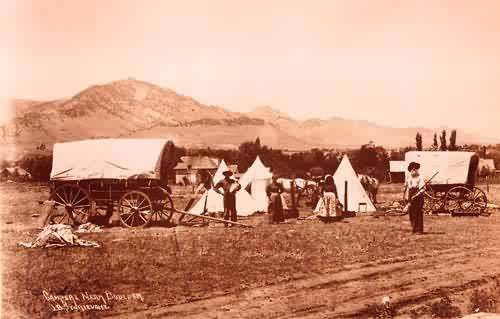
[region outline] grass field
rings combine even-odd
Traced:
[[[307,220],[289,220],[283,225],[269,225],[265,216],[252,217],[242,221],[257,226],[253,229],[239,228],[226,229],[219,224],[211,224],[207,227],[154,227],[138,230],[132,230],[114,227],[99,233],[79,235],[85,239],[95,240],[102,244],[101,248],[26,249],[19,246],[18,242],[33,239],[38,232],[34,229],[39,220],[30,216],[40,209],[36,201],[46,199],[49,191],[42,185],[6,183],[0,185],[1,201],[3,280],[2,307],[6,318],[48,318],[53,317],[96,318],[115,315],[122,318],[173,317],[219,318],[250,317],[286,317],[292,314],[296,317],[370,317],[369,305],[380,301],[383,296],[390,295],[400,315],[430,316],[430,304],[443,293],[449,293],[464,314],[468,311],[469,295],[474,291],[500,278],[500,215],[495,213],[488,217],[453,218],[448,216],[425,216],[426,235],[411,235],[407,216],[376,218],[372,216],[349,218],[340,223],[328,224]],[[80,313],[53,312],[44,295],[44,291],[57,295],[89,293],[104,294],[108,291],[116,295],[140,293],[145,301],[111,302],[109,310]],[[382,185],[378,201],[400,200],[402,185]],[[493,185],[488,194],[491,201],[500,204],[500,187]],[[184,208],[187,198],[175,198],[175,206]],[[310,214],[310,210],[302,210],[301,215]]]

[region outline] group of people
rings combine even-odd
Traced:
[[[214,191],[223,196],[224,216],[225,220],[237,221],[236,198],[236,193],[241,189],[241,185],[232,177],[233,173],[229,171],[222,172],[225,178],[214,185],[207,185],[207,181],[203,182],[203,186],[207,189],[212,186]],[[340,205],[334,180],[332,175],[327,175],[324,181],[321,185],[321,195],[322,204],[319,209],[318,217],[334,220],[342,216],[341,212],[342,210]],[[273,175],[271,183],[267,186],[266,191],[269,203],[268,207],[269,219],[269,224],[278,224],[285,221],[285,213],[283,199],[284,188],[282,184],[278,182],[278,176]],[[231,226],[226,224],[227,228]]]
[[[412,162],[408,165],[409,177],[406,182],[405,192],[404,197],[409,206],[409,215],[413,233],[418,234],[423,234],[423,212],[425,183],[422,177],[419,173],[420,163]],[[215,185],[211,184],[211,176],[202,178],[202,182],[199,186],[208,189],[213,186],[214,191],[223,196],[224,214],[224,220],[237,221],[236,198],[236,193],[241,189],[241,185],[234,179],[232,171],[223,171],[224,179],[219,182]],[[317,212],[317,217],[326,221],[334,221],[342,219],[342,205],[339,200],[337,191],[334,179],[332,175],[326,175],[324,179],[320,184],[320,197]],[[267,187],[266,191],[269,201],[268,211],[269,213],[269,223],[274,224],[280,223],[285,221],[284,208],[282,194],[284,191],[283,185],[278,182],[278,177],[274,174],[271,182]],[[225,225],[229,227],[232,225]]]
[[[207,190],[213,188],[214,191],[223,196],[224,219],[236,222],[237,220],[236,197],[236,193],[241,190],[241,186],[233,177],[233,172],[229,170],[223,172],[224,179],[215,184],[212,184],[212,176],[207,172],[200,175],[201,182],[195,192],[198,193],[203,189]],[[280,223],[285,221],[284,207],[281,195],[284,191],[282,184],[278,183],[277,176],[273,176],[271,183],[267,186],[266,191],[269,201],[268,211],[269,213],[269,222],[272,224]],[[225,224],[226,227],[231,227],[231,224]]]

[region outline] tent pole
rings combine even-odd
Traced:
[[[348,210],[348,182],[346,179],[345,183],[344,188],[345,186],[344,199],[344,212],[347,212]]]

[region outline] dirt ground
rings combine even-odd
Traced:
[[[242,228],[224,229],[219,223],[205,227],[154,227],[138,230],[131,230],[118,227],[106,228],[102,233],[84,234],[83,238],[98,241],[103,248],[26,249],[19,246],[18,242],[33,239],[40,217],[31,217],[41,209],[37,201],[48,198],[48,189],[43,185],[6,183],[0,185],[0,215],[3,260],[2,307],[5,318],[269,318],[367,318],[376,316],[372,306],[379,304],[384,297],[388,297],[397,317],[432,317],[433,306],[447,295],[463,315],[471,312],[471,296],[478,291],[500,292],[500,214],[495,211],[488,217],[425,216],[425,235],[411,235],[407,216],[357,216],[331,225],[317,221],[291,219],[281,225],[267,225],[265,215],[240,220],[257,227],[250,229]],[[51,310],[42,291],[58,295],[89,293],[104,294],[108,291],[123,294],[141,293],[145,301],[111,303],[111,309],[104,311],[70,312]],[[401,185],[383,185],[378,196],[381,203],[401,199]],[[491,185],[487,196],[492,203],[500,204],[500,185]],[[183,189],[176,189],[175,206],[183,208],[188,200]],[[301,216],[311,214],[311,208],[301,210]]]

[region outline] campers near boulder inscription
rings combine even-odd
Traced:
[[[119,294],[108,291],[98,294],[86,292],[83,292],[75,294],[67,294],[63,295],[53,294],[48,291],[43,290],[42,294],[45,302],[49,307],[52,312],[75,312],[98,311],[103,311],[110,310],[116,303],[144,303],[144,299],[141,293],[123,294]]]

